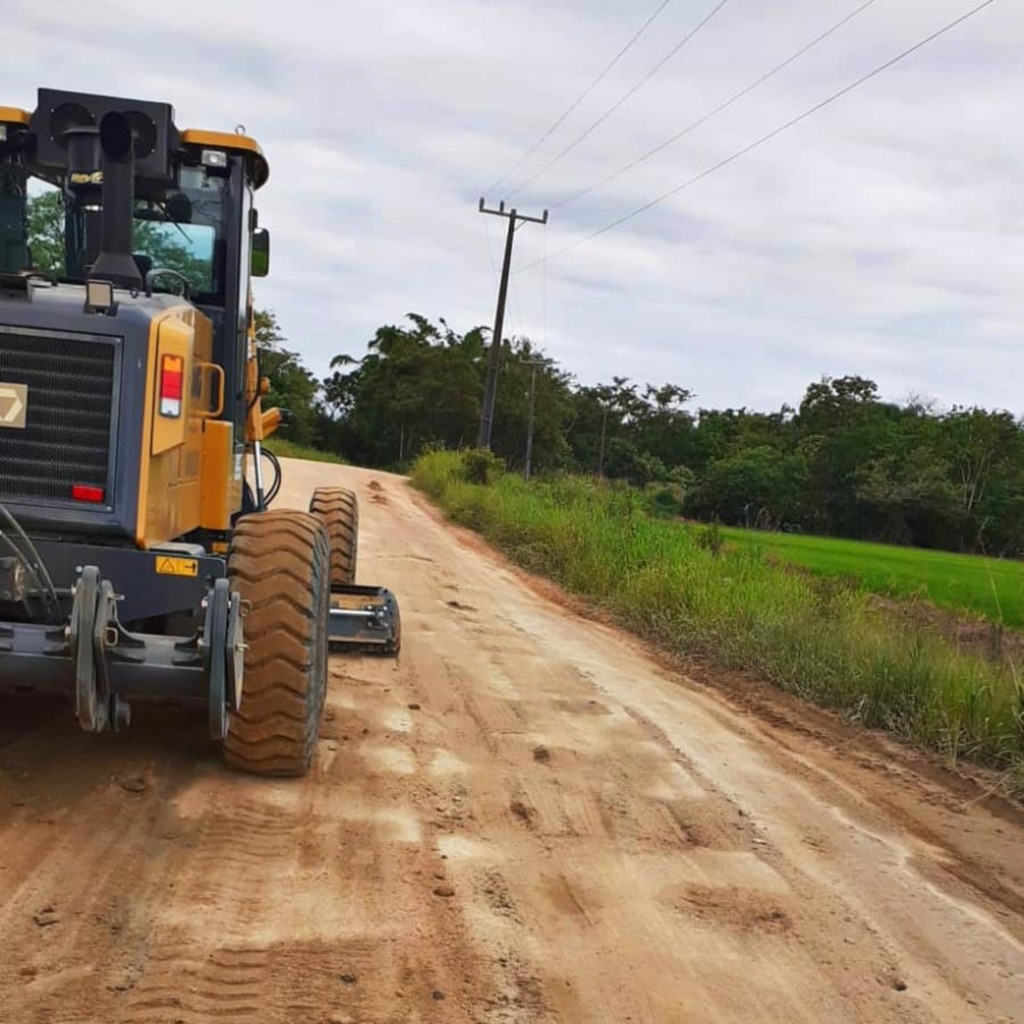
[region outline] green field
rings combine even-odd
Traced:
[[[1024,626],[1024,563],[1013,561],[838,539],[727,528],[720,531],[733,548],[753,548],[781,562],[799,566],[821,575],[851,578],[865,591],[905,599],[920,598],[951,611],[967,611],[1012,628]]]

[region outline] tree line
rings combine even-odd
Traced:
[[[925,401],[883,402],[873,381],[854,375],[809,383],[797,408],[787,405],[775,412],[695,407],[693,392],[673,382],[655,386],[616,376],[607,384],[584,386],[524,337],[503,340],[492,448],[513,472],[523,468],[532,378],[535,384],[534,471],[582,473],[623,481],[649,491],[654,506],[667,513],[728,524],[1015,557],[1024,555],[1024,424],[1008,412],[961,407],[940,411]],[[270,399],[294,411],[286,437],[342,455],[355,463],[388,468],[404,468],[429,446],[471,447],[477,439],[489,334],[479,326],[460,335],[442,319],[437,324],[411,313],[403,324],[379,327],[363,355],[338,354],[328,377],[318,381],[286,345],[273,314],[258,315],[263,371],[272,384]]]

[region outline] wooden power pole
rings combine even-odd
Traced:
[[[545,365],[543,360],[532,360],[529,364],[531,368],[531,374],[529,396],[527,435],[524,470],[524,479],[528,482],[531,476],[536,400],[536,383],[537,367]]]
[[[495,319],[492,337],[477,446],[483,448],[490,448],[494,414],[494,408],[500,359],[504,317],[514,237],[517,221],[546,224],[548,220],[548,211],[544,210],[542,217],[538,218],[519,214],[515,207],[507,211],[503,200],[497,210],[485,208],[485,201],[482,197],[479,202],[479,212],[508,218],[508,225]]]

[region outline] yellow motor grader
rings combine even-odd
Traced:
[[[343,489],[317,489],[308,511],[268,509],[281,485],[281,464],[261,444],[282,422],[282,411],[262,408],[250,278],[268,273],[270,236],[259,224],[253,198],[270,173],[259,144],[244,134],[177,128],[170,105],[40,88],[35,112],[0,106],[0,690],[64,693],[85,731],[124,728],[136,702],[196,704],[232,767],[261,774],[303,775],[313,758],[326,691],[330,643],[396,654],[400,641],[398,606],[389,590],[355,585],[358,515],[355,494]]]

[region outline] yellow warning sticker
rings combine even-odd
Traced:
[[[163,556],[158,556],[156,560],[156,572],[159,574],[188,577],[196,577],[198,573],[198,561],[193,559]]]

